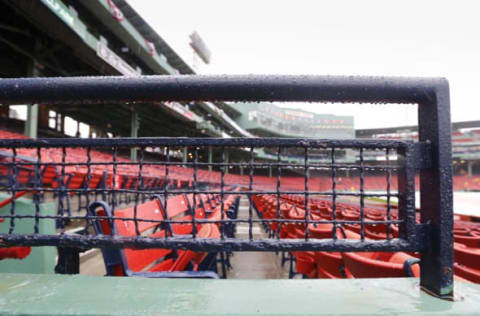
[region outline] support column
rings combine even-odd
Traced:
[[[64,125],[65,120],[63,115],[60,113],[56,112],[55,121],[55,130],[58,132],[62,132],[60,133],[64,134]]]
[[[138,136],[138,130],[140,125],[138,113],[134,108],[132,108],[131,115],[131,133],[130,137],[133,138],[137,138]],[[133,161],[137,161],[137,148],[133,147],[130,150],[130,159]]]
[[[269,165],[269,176],[271,179],[272,175],[272,167],[273,166]]]
[[[473,171],[472,173],[473,167],[473,161],[467,161],[467,174],[469,178],[472,177]]]
[[[38,120],[38,104],[28,104],[27,107],[27,115],[24,128],[24,135],[31,138],[37,138]],[[27,75],[30,77],[39,77],[40,73],[37,68],[35,59],[32,59],[30,63]],[[38,41],[35,45],[35,50],[38,51],[38,45],[39,47]]]
[[[27,105],[27,115],[25,123],[24,135],[31,138],[35,138],[37,137],[38,117],[38,104],[30,104],[32,105]]]
[[[211,171],[212,171],[212,165],[210,165],[213,161],[213,152],[212,147],[209,147],[208,150],[208,164],[209,162],[208,170]]]
[[[187,163],[187,156],[188,152],[187,147],[184,147],[183,150],[183,160],[182,158],[183,163]],[[186,168],[186,165],[183,165],[184,168]]]
[[[225,149],[225,160],[226,166],[225,173],[228,174],[229,172],[229,165],[228,167],[229,159],[229,153],[227,149]]]

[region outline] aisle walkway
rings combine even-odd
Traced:
[[[278,256],[273,252],[238,252],[231,258],[231,262],[233,269],[229,270],[227,275],[229,279],[284,279],[288,278],[288,263],[286,263],[284,268],[281,267],[280,253]],[[243,195],[240,201],[238,219],[248,219],[249,215],[249,199]],[[243,239],[248,239],[249,230],[248,227],[248,223],[237,223],[236,238]],[[267,235],[259,223],[254,223],[252,229],[253,239],[267,238]],[[252,209],[254,219],[258,219],[256,212]]]

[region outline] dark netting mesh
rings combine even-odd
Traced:
[[[2,236],[5,243],[41,245],[57,242],[71,246],[160,247],[208,250],[226,248],[235,250],[332,249],[337,248],[354,250],[360,247],[375,249],[414,249],[414,243],[405,235],[410,225],[415,225],[415,208],[406,204],[408,182],[413,185],[413,173],[406,172],[405,155],[415,149],[413,143],[385,141],[321,141],[289,139],[183,139],[183,145],[177,144],[171,139],[155,139],[51,140],[35,141],[25,140],[12,146],[4,144],[1,149],[1,190],[6,204],[10,203],[10,213],[0,215],[9,225],[8,233]],[[15,199],[23,195],[31,195],[38,211],[30,215],[18,215]],[[38,227],[39,221],[55,221],[57,235],[39,235]],[[40,205],[45,201],[55,201],[57,212],[53,215],[40,215]],[[33,220],[30,234],[17,234],[14,226],[22,221]],[[235,226],[240,223],[248,224],[248,238],[235,237]],[[253,233],[254,225],[261,225],[268,233],[268,239],[255,237]],[[239,216],[238,203],[242,199],[248,203],[248,212]],[[223,153],[215,160],[207,161],[208,152],[213,149]],[[243,155],[246,161],[228,161],[228,153]],[[66,227],[84,227],[80,234],[66,234]],[[131,161],[127,157],[133,147],[138,151],[138,161]],[[270,152],[271,160],[256,158],[258,151]],[[345,154],[348,150],[350,158],[346,160]]]

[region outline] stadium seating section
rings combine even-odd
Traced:
[[[361,252],[357,253],[313,252],[291,252],[291,260],[296,262],[296,271],[290,271],[291,278],[297,273],[309,278],[364,278],[387,277],[418,277],[420,273],[418,254],[412,253]],[[264,226],[265,230],[272,236],[280,238],[305,238],[305,201],[303,196],[299,195],[287,196],[265,195],[254,195],[253,200],[259,217],[266,219],[280,218],[300,221],[283,223],[279,226],[275,221]],[[480,223],[469,222],[457,220],[454,225],[455,279],[480,283]],[[391,238],[398,237],[398,227],[391,225],[388,230],[386,224],[375,222],[398,218],[398,209],[392,208],[389,215],[385,207],[364,207],[365,221],[365,238],[375,240],[387,238],[387,232]],[[310,198],[308,202],[309,208],[309,220],[332,220],[334,214],[332,201]],[[358,221],[360,217],[360,206],[351,204],[337,202],[335,211],[336,219],[347,221]],[[333,224],[319,224],[309,223],[309,237],[318,239],[333,238]],[[337,229],[335,236],[339,239],[360,239],[360,224],[344,224],[341,229]],[[277,205],[280,199],[280,207]],[[417,222],[419,217],[417,213]]]
[[[62,167],[49,165],[41,170],[41,187],[78,189],[93,188],[136,189],[140,186],[144,189],[164,188],[167,177],[166,166],[154,164],[111,164],[131,161],[126,158],[84,148],[55,148],[29,149],[21,148],[14,152],[0,152],[0,160],[4,162],[12,161],[12,156],[25,163],[15,171],[19,186],[14,197],[1,202],[0,206],[4,206],[25,193],[21,188],[32,182],[36,162],[38,158],[44,163],[73,163]],[[220,238],[219,225],[210,223],[193,225],[189,223],[162,225],[145,219],[163,221],[170,219],[181,220],[235,218],[238,211],[239,194],[226,195],[222,204],[220,194],[199,194],[194,198],[192,194],[176,194],[172,193],[166,198],[160,197],[147,201],[143,200],[137,206],[114,210],[116,216],[136,217],[138,221],[99,220],[94,223],[97,233],[125,236],[146,235],[152,237],[163,237],[194,234],[203,238]],[[419,276],[420,270],[416,253],[346,253],[312,252],[290,252],[291,261],[295,262],[295,271],[291,270],[291,276],[297,273],[309,278],[350,278]],[[189,271],[189,277],[212,277],[214,274],[196,273],[203,271],[216,271],[216,254],[199,253],[183,250],[153,249],[143,250],[125,249],[121,250],[103,250],[107,274],[119,276],[171,277],[186,276],[177,272]],[[304,195],[284,195],[254,194],[252,200],[259,217],[266,220],[280,218],[301,221],[293,223],[265,222],[264,227],[270,237],[283,238],[304,238],[307,225],[304,221],[306,216]],[[480,283],[480,225],[458,219],[455,223],[455,271],[457,278]],[[309,198],[309,219],[314,220],[335,218],[352,221],[359,220],[361,209],[356,205],[337,201],[334,213],[332,200],[318,198]],[[178,188],[191,187],[194,169],[177,166],[168,166],[168,182]],[[398,236],[398,226],[370,223],[365,226],[365,237],[371,239],[383,239]],[[364,207],[366,222],[397,218],[397,210],[393,204],[388,215],[385,207]],[[480,177],[455,176],[454,190],[480,190]],[[218,188],[222,180],[220,172],[197,169],[196,173],[197,181]],[[249,185],[249,176],[226,174],[222,182],[231,192]],[[333,224],[310,224],[308,228],[310,238],[332,238]],[[336,191],[358,191],[361,187],[359,177],[340,177],[336,180]],[[356,224],[345,224],[334,233],[337,239],[360,239],[360,227]],[[277,177],[253,176],[253,190],[277,190]],[[386,176],[365,176],[364,190],[386,191]],[[281,190],[303,191],[305,185],[303,177],[281,177]],[[309,190],[332,190],[331,178],[311,177],[309,181]],[[0,258],[24,258],[31,250],[27,247],[16,247],[1,250]],[[89,209],[92,215],[113,216],[107,204],[99,204],[93,209]],[[26,137],[12,132],[0,131],[0,138],[7,139]],[[228,237],[234,237],[235,227],[226,225],[223,228]],[[0,176],[9,176],[12,170],[3,165],[0,169]],[[118,204],[129,202],[127,196],[118,195]],[[391,178],[391,190],[395,191],[397,187],[396,177]],[[78,163],[92,163],[89,168]],[[108,165],[94,164],[108,161]]]

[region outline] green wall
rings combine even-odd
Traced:
[[[6,259],[0,261],[0,272],[31,273],[54,273],[57,252],[55,247],[32,247],[30,255],[26,258],[21,260],[15,259]],[[35,205],[31,198],[22,198],[15,200],[15,211],[17,215],[35,215]],[[15,228],[13,233],[20,234],[33,234],[34,225],[35,221],[34,218],[23,218],[14,220]],[[39,234],[55,234],[55,219],[39,219]],[[47,215],[51,216],[55,215],[55,203],[40,203],[40,215]],[[4,222],[0,223],[0,233],[8,233],[10,226],[10,219],[6,218]],[[10,215],[11,204],[0,209],[0,215]],[[4,194],[0,194],[0,202],[9,197],[9,195]]]

